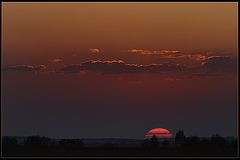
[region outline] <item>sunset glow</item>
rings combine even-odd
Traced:
[[[189,135],[207,136],[216,133],[226,136],[233,136],[237,135],[238,77],[238,3],[176,2],[167,3],[155,2],[136,3],[118,2],[68,2],[61,3],[57,2],[26,2],[22,3],[12,2],[2,2],[2,77],[3,135],[14,135],[21,136],[38,134],[54,137],[96,138],[109,137],[148,139],[154,135],[160,138],[171,138],[181,128]],[[147,134],[145,133],[154,126],[163,126],[169,129],[159,128],[152,129]]]

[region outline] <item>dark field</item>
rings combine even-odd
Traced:
[[[194,157],[204,157],[208,156],[213,157],[236,157],[237,155],[237,149],[235,148],[213,149],[215,148],[198,148],[200,149],[192,148],[137,148],[74,148],[70,149],[70,148],[67,149],[51,147],[38,148],[20,147],[14,147],[16,148],[12,148],[4,150],[4,152],[3,156],[6,157],[32,157],[30,156],[37,157],[75,157],[73,156],[80,157],[99,157],[97,156],[109,157],[113,156],[114,157],[139,157],[146,156],[153,157],[157,156],[164,157],[179,157],[177,156],[189,157],[193,156]]]

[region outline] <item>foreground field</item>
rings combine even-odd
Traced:
[[[46,147],[40,148],[28,147],[17,147],[13,148],[8,148],[3,151],[3,156],[6,157],[180,157],[206,157],[210,156],[211,157],[237,157],[237,148],[180,148],[107,148],[109,147],[103,148],[68,148]]]

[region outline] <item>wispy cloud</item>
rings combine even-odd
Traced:
[[[5,70],[8,71],[19,71],[23,72],[36,71],[42,71],[47,69],[48,68],[44,65],[35,65],[37,66],[28,65],[22,64],[24,65],[17,65],[5,67]]]
[[[96,54],[100,53],[100,49],[94,48],[90,49],[89,48],[89,52],[94,53],[92,54]]]
[[[150,50],[136,49],[133,49],[126,51],[131,54],[135,54],[148,55],[160,55],[171,54],[169,53],[173,54],[180,53],[180,51],[174,50]]]
[[[190,60],[193,60],[201,62],[205,60],[206,58],[206,56],[199,54],[187,54],[179,53],[177,54],[172,54],[164,55],[160,58],[167,59],[182,59],[186,58]]]
[[[63,60],[59,58],[56,58],[50,61],[55,64],[62,63],[63,61]]]
[[[165,59],[177,60],[178,59],[187,59],[196,61],[201,62],[205,60],[206,59],[206,55],[202,54],[190,53],[184,53],[177,50],[150,50],[134,49],[130,49],[132,50],[128,50],[127,53],[137,55],[158,55],[160,58]]]

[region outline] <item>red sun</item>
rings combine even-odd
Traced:
[[[161,128],[156,128],[152,129],[146,134],[144,139],[148,139],[152,138],[153,134],[154,135],[158,138],[171,138],[172,136],[172,134],[167,129]]]

